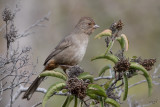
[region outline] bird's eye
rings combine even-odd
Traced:
[[[91,25],[93,23],[88,23],[88,25]]]

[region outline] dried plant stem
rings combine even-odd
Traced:
[[[8,26],[8,24],[6,20],[6,35],[7,47],[7,56],[6,56],[8,59],[9,55],[9,48],[10,44],[7,36],[8,32],[8,28],[7,30]]]

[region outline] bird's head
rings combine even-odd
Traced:
[[[97,28],[99,28],[99,26],[95,24],[94,20],[92,18],[88,17],[82,17],[79,21],[75,28],[76,30],[76,31],[85,33],[89,35]]]

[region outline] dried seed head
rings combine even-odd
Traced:
[[[121,20],[119,20],[116,26],[116,28],[119,32],[120,29],[121,31],[124,25]]]
[[[7,22],[7,21],[11,20],[10,21],[14,19],[14,15],[12,13],[10,9],[6,8],[5,8],[2,14],[3,21]]]
[[[110,29],[112,32],[112,36],[117,37],[118,37],[118,31],[119,33],[120,29],[121,31],[124,25],[120,19],[117,23],[113,23],[110,27]],[[115,33],[116,31],[117,33]],[[114,34],[116,35],[113,35]]]
[[[151,67],[154,66],[155,61],[156,63],[156,59],[145,59],[141,62],[139,63],[148,71],[149,71],[153,68]]]
[[[129,70],[130,64],[128,59],[121,59],[120,61],[115,64],[114,69],[116,72],[123,72]]]
[[[86,83],[82,80],[80,80],[77,78],[70,78],[67,82],[67,86],[66,87],[69,91],[70,93],[76,96],[81,99],[85,98],[86,94],[87,86],[88,88],[88,83]]]
[[[145,59],[143,60],[139,57],[140,58],[132,59],[132,62],[136,62],[140,64],[148,71],[150,71],[154,65],[154,64],[156,61],[156,59]]]

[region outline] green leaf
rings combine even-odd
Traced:
[[[91,61],[99,59],[107,59],[113,62],[113,63],[117,63],[118,61],[118,57],[114,56],[116,55],[108,54],[107,56],[101,55],[103,56],[98,56],[91,59]]]
[[[64,73],[53,71],[55,70],[50,70],[52,71],[45,71],[40,74],[40,76],[50,76],[59,78],[64,80],[65,82],[67,78],[66,75],[62,74]]]
[[[90,93],[87,93],[88,96],[92,99],[94,99],[98,101],[100,100],[100,97],[98,95]]]
[[[125,48],[125,44],[121,36],[119,37],[116,38],[116,39],[119,43],[121,47],[121,49],[124,49]]]
[[[73,96],[68,96],[65,101],[63,105],[61,106],[64,107],[69,107],[69,105],[73,99]]]
[[[128,51],[129,43],[129,42],[125,34],[121,34],[123,44],[125,44],[125,48],[124,46],[125,51]]]
[[[152,91],[152,80],[146,69],[141,65],[137,63],[133,62],[131,62],[130,67],[130,68],[142,71],[145,78],[146,78],[148,85],[148,89],[149,97],[151,95]]]
[[[116,39],[119,43],[122,49],[125,49],[127,52],[128,48],[128,41],[127,37],[123,34],[121,34],[121,36],[116,38]]]
[[[107,81],[104,85],[105,90],[108,89],[114,79],[110,79],[112,80]]]
[[[115,42],[111,40],[109,43],[109,44],[106,50],[105,55],[109,54],[108,53],[108,51],[109,53],[114,43]]]
[[[97,35],[95,37],[96,40],[98,38],[99,39],[104,36],[111,36],[112,35],[112,31],[109,29],[107,29]]]
[[[81,73],[78,77],[80,79],[84,80],[89,79],[92,84],[93,82],[93,76],[91,75],[87,72],[85,72]]]
[[[100,86],[96,84],[89,84],[88,86],[87,93],[88,97],[90,94],[95,94],[100,96],[107,97],[107,96],[104,89]]]
[[[125,73],[124,74],[124,89],[125,87],[124,91],[123,100],[126,100],[128,93],[128,79]]]
[[[45,95],[42,102],[42,106],[45,107],[45,105],[47,101],[55,92],[59,91],[65,87],[67,85],[64,83],[57,83],[53,84],[52,86],[50,86]]]
[[[104,74],[105,71],[111,68],[112,67],[108,65],[104,67],[103,67],[101,71],[100,70],[99,75],[100,77],[103,73]]]
[[[105,100],[105,104],[106,103],[110,104],[115,107],[120,107],[120,104],[116,101],[114,99],[108,98]]]
[[[68,91],[68,89],[62,89],[62,91],[61,89],[62,93],[67,93]]]

